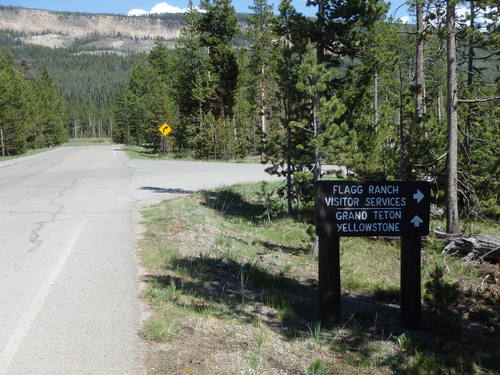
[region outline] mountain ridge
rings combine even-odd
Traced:
[[[154,45],[153,40],[157,37],[161,37],[166,40],[168,48],[173,48],[176,40],[181,32],[184,13],[168,13],[139,16],[130,16],[117,14],[99,13],[67,12],[9,6],[0,6],[0,31],[14,33],[21,43],[52,48],[74,48],[75,42],[82,51],[106,51],[123,54],[148,52]],[[244,24],[248,15],[244,13],[237,14],[240,25]],[[82,41],[90,40],[86,46]]]
[[[180,35],[182,24],[182,15],[176,14],[161,15],[163,17],[134,16],[64,12],[14,7],[0,7],[0,30],[16,32],[23,35],[21,39],[23,43],[53,48],[69,48],[78,39],[83,39],[91,36],[102,35],[103,42],[100,48],[119,51],[125,46],[135,52],[144,52],[153,47],[152,39],[159,37],[172,41]],[[125,42],[131,40],[136,41],[135,46]]]

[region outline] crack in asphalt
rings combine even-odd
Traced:
[[[42,221],[35,223],[35,228],[31,232],[29,238],[30,241],[33,245],[28,251],[29,254],[35,251],[43,244],[43,240],[40,239],[40,233],[47,225],[56,221],[58,215],[61,214],[64,208],[64,204],[56,202],[58,200],[64,198],[65,194],[75,186],[79,179],[78,177],[73,179],[70,185],[64,187],[57,195],[57,196],[51,199],[50,204],[53,206],[58,206],[56,211],[51,212],[51,218],[48,220]]]

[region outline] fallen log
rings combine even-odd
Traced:
[[[452,254],[457,252],[465,255],[466,260],[489,260],[497,262],[500,262],[500,237],[497,237],[489,235],[474,235],[469,237],[451,236],[445,236],[446,245],[443,250],[443,253]]]

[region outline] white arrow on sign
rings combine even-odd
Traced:
[[[412,224],[416,227],[420,227],[420,226],[423,222],[423,221],[419,216],[415,216],[411,221]]]
[[[414,199],[418,202],[416,203],[420,203],[423,198],[425,197],[423,193],[418,189],[417,188],[417,192],[414,194],[413,195],[413,199]]]

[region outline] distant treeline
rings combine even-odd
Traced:
[[[100,40],[103,36],[96,34],[92,34],[87,37],[75,40],[71,48],[51,48],[27,44],[22,39],[26,34],[9,31],[0,31],[0,51],[13,54],[24,76],[30,79],[41,74],[45,69],[52,76],[66,104],[66,124],[72,137],[89,137],[110,135],[110,117],[113,112],[112,105],[119,88],[127,77],[132,66],[139,61],[142,56],[134,53],[120,55],[111,50],[107,53],[96,54],[89,48],[84,47],[90,42]]]

